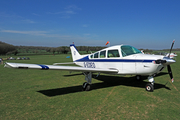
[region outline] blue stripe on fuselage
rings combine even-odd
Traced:
[[[90,60],[88,56],[85,57],[80,59],[73,62],[89,62],[87,61],[92,62],[151,62],[155,60],[143,60],[129,59],[113,59],[109,58],[103,59],[102,58],[98,59],[99,58],[95,59],[97,58],[91,59]]]
[[[48,70],[50,68],[48,66],[44,65],[43,65],[37,64],[42,67],[43,70]]]

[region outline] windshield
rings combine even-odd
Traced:
[[[141,51],[131,46],[126,45],[122,45],[124,46],[121,46],[121,50],[122,54],[123,57],[134,54],[138,54],[142,52]]]

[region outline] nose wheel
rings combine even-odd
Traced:
[[[151,92],[153,92],[154,88],[154,86],[150,83],[148,83],[148,85],[147,83],[145,87],[146,91]]]
[[[154,90],[154,80],[153,76],[149,76],[148,79],[148,81],[151,83],[147,83],[145,87],[146,91],[151,92],[155,91]]]

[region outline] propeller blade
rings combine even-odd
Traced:
[[[174,39],[173,42],[171,46],[170,52],[168,56],[170,59],[170,55],[175,41]]]
[[[168,72],[172,82],[174,82],[174,81],[171,68],[170,65],[167,65]]]

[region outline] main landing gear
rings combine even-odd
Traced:
[[[86,82],[84,82],[83,85],[83,91],[89,91],[90,89],[90,84]]]
[[[153,76],[149,76],[151,77],[148,77],[148,81],[151,83],[147,83],[145,87],[146,91],[151,92],[153,92],[154,88],[154,80]]]
[[[83,86],[83,91],[89,91],[90,90],[90,86],[92,79],[92,72],[86,72],[82,73],[85,75],[85,80],[88,82],[83,83],[83,85],[82,88]]]
[[[136,75],[136,79],[137,81],[141,81],[142,80],[142,76],[140,75]]]
[[[84,82],[82,87],[83,89],[83,91],[89,91],[91,88],[92,74],[92,72],[86,72],[82,73],[85,75],[85,80],[88,82]],[[149,76],[148,79],[148,81],[151,83],[147,83],[145,87],[146,91],[151,92],[153,92],[154,88],[154,80],[153,76]],[[136,78],[137,80],[141,80],[141,76],[136,76]],[[100,74],[99,72],[98,76]]]

